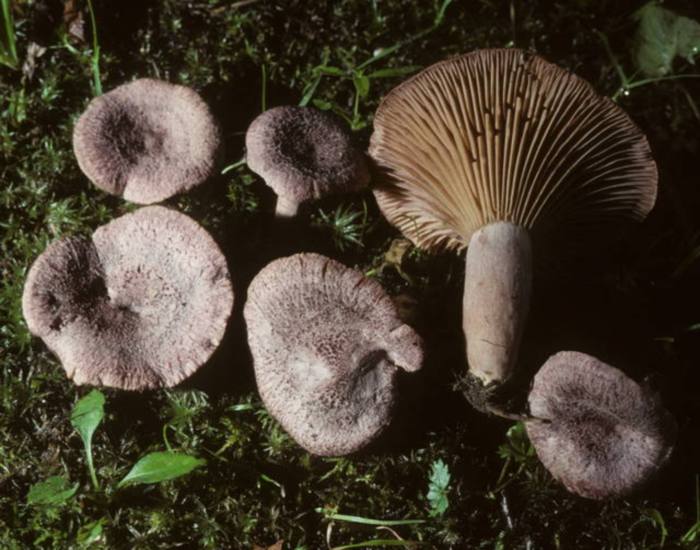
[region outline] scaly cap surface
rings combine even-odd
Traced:
[[[379,435],[389,423],[396,395],[395,378],[399,369],[414,371],[421,367],[423,356],[422,340],[411,328],[400,321],[394,304],[379,283],[329,258],[315,254],[298,254],[271,262],[251,282],[244,311],[258,388],[266,407],[299,444],[311,452],[320,455],[344,455],[362,448]]]
[[[30,331],[41,338],[59,358],[68,376],[77,384],[101,385],[136,390],[175,385],[189,376],[208,360],[223,336],[233,303],[233,294],[225,258],[209,234],[189,216],[158,206],[151,206],[125,215],[97,229],[91,239],[68,237],[52,243],[36,260],[29,271],[23,293],[23,311]]]
[[[73,148],[81,170],[98,187],[109,193],[122,196],[127,200],[140,204],[159,202],[202,183],[213,174],[221,146],[220,133],[207,105],[195,91],[187,87],[153,79],[137,79],[93,99],[78,120],[73,132]]]
[[[676,434],[676,427],[672,417],[659,403],[655,396],[617,369],[583,353],[566,351],[558,353],[548,359],[535,377],[529,397],[530,412],[537,419],[526,423],[527,431],[539,458],[547,469],[572,492],[588,498],[601,499],[625,495],[641,487],[659,468],[671,454]]]

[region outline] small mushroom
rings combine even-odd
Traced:
[[[80,168],[96,186],[111,194],[123,196],[126,200],[140,204],[149,204],[161,201],[199,185],[212,175],[216,167],[221,145],[219,130],[207,105],[195,91],[187,87],[153,79],[137,79],[93,99],[78,120],[73,132],[73,148]]]
[[[624,219],[642,220],[656,201],[657,171],[645,136],[623,111],[609,99],[598,95],[586,81],[534,55],[515,49],[477,51],[433,65],[391,91],[382,101],[375,116],[370,152],[386,180],[374,192],[384,215],[417,245],[430,250],[467,250],[463,310],[463,324],[470,372],[485,386],[501,384],[512,375],[529,306],[533,265],[531,234],[548,235],[569,234],[573,244],[578,234]]]
[[[250,285],[244,312],[259,392],[268,410],[303,448],[316,455],[337,456],[357,451],[376,438],[389,423],[396,398],[396,376],[400,370],[414,371],[420,368],[423,358],[423,344],[418,334],[399,319],[395,306],[378,282],[365,277],[362,273],[321,255],[304,253],[273,261],[258,274]]]
[[[91,238],[67,237],[52,243],[35,261],[28,273],[22,300],[23,312],[30,331],[41,338],[59,358],[68,376],[77,384],[101,385],[136,390],[175,385],[191,375],[208,360],[222,339],[233,304],[233,294],[225,258],[212,238],[200,225],[186,215],[158,206],[150,206],[122,216],[97,229]]]
[[[530,411],[533,419],[526,421],[526,429],[539,458],[550,473],[565,485],[569,491],[588,498],[603,499],[629,494],[644,485],[670,456],[676,436],[676,425],[671,415],[663,408],[654,394],[628,377],[623,372],[584,353],[565,351],[551,356],[536,375],[529,397]]]
[[[303,202],[321,198],[328,195],[358,191],[369,183],[369,172],[364,153],[354,146],[351,131],[343,121],[331,113],[310,107],[282,106],[267,110],[252,122],[246,134],[246,161],[250,169],[261,176],[277,195],[276,217],[294,217]]]

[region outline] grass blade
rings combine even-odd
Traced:
[[[2,24],[0,28],[1,35],[0,36],[0,63],[14,69],[18,68],[19,62],[16,49],[16,41],[14,23],[10,4],[10,0],[0,0],[0,6],[2,9]]]
[[[400,546],[406,548],[413,548],[423,543],[421,543],[414,541],[405,541],[393,539],[374,539],[356,543],[334,547],[330,550],[347,550],[359,548],[390,546]]]
[[[88,9],[90,17],[92,30],[93,48],[91,61],[91,65],[93,76],[93,89],[96,96],[102,95],[102,89],[100,69],[100,48],[98,38],[96,20],[92,2],[92,0],[87,0]]]
[[[189,455],[173,452],[154,452],[143,457],[134,465],[126,476],[121,480],[117,486],[119,488],[129,485],[142,484],[152,484],[177,478],[187,474],[206,463],[206,461]]]
[[[380,520],[358,516],[335,513],[318,507],[315,512],[323,514],[326,519],[337,521],[341,521],[360,524],[376,526],[390,526],[413,525],[425,523],[426,520],[413,519],[399,520]]]

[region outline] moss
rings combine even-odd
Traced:
[[[213,364],[184,388],[138,395],[107,391],[107,419],[94,438],[94,457],[105,492],[92,492],[79,437],[70,430],[69,411],[79,395],[42,343],[30,337],[21,316],[20,299],[26,269],[48,242],[64,234],[84,233],[133,207],[97,191],[81,174],[71,152],[71,126],[91,97],[90,45],[69,41],[60,25],[61,12],[40,2],[26,2],[16,12],[18,50],[22,59],[32,41],[47,47],[32,77],[0,67],[0,548],[68,548],[101,520],[103,545],[110,548],[247,548],[284,539],[286,548],[322,548],[330,521],[333,545],[391,536],[370,526],[329,519],[326,510],[378,519],[423,519],[427,522],[394,528],[406,539],[424,541],[435,547],[653,548],[664,538],[669,545],[697,544],[687,532],[696,521],[695,480],[700,462],[698,388],[699,332],[686,329],[699,318],[698,263],[693,261],[700,227],[700,197],[695,168],[699,152],[696,80],[673,81],[637,88],[619,101],[649,136],[661,171],[660,199],[654,213],[599,274],[550,285],[538,293],[523,351],[523,381],[552,352],[591,341],[608,343],[607,353],[633,354],[636,376],[655,375],[682,428],[676,460],[645,499],[598,504],[570,496],[546,474],[531,453],[516,450],[506,433],[510,424],[474,413],[451,385],[465,364],[459,321],[462,260],[452,256],[429,257],[417,250],[407,251],[398,267],[384,258],[398,233],[383,221],[368,193],[311,208],[300,223],[318,226],[298,248],[318,248],[344,262],[373,270],[392,293],[405,293],[418,299],[417,322],[431,349],[425,371],[405,384],[406,402],[389,434],[371,451],[352,458],[322,459],[304,454],[260,407],[240,327],[234,326]],[[438,29],[432,31],[440,3],[402,0],[318,2],[144,2],[96,2],[104,90],[136,77],[156,76],[199,88],[222,122],[227,145],[226,164],[242,159],[243,132],[264,104],[297,103],[313,89],[309,102],[335,110],[354,124],[366,144],[373,113],[381,96],[417,67],[475,47],[514,45],[533,49],[588,78],[599,91],[612,95],[621,84],[597,31],[603,33],[621,65],[633,73],[629,48],[635,23],[629,16],[642,2],[455,2],[448,5]],[[241,165],[187,196],[169,202],[209,228],[227,253],[237,283],[245,283],[267,259],[260,251],[269,248],[272,198],[258,179]],[[207,459],[207,466],[187,477],[157,485],[110,490],[143,453],[165,449],[164,432],[170,445]],[[28,487],[52,475],[64,475],[81,485],[76,498],[59,507],[26,506]],[[449,507],[443,516],[430,518],[426,496],[431,466],[440,458],[450,470]],[[698,20],[700,12],[691,0],[677,1],[668,6]],[[583,307],[575,316],[565,308],[574,294]],[[391,54],[360,68],[383,50],[397,46]]]

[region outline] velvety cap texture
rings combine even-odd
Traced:
[[[396,398],[396,376],[400,369],[411,371],[419,369],[423,359],[423,343],[417,333],[399,319],[394,305],[379,283],[333,260],[317,254],[298,254],[274,261],[264,268],[251,283],[244,312],[258,389],[268,410],[303,448],[314,454],[336,456],[357,451],[376,438],[389,423]]]
[[[676,435],[675,421],[650,391],[636,383],[621,371],[583,353],[565,351],[550,357],[537,374],[529,398],[530,414],[537,419],[526,423],[527,431],[539,457],[546,468],[572,492],[593,499],[602,499],[626,495],[643,486],[671,454]]]
[[[153,79],[140,79],[120,86],[105,94],[94,98],[77,121],[73,135],[73,147],[80,168],[96,186],[111,194],[123,196],[126,200],[141,204],[159,202],[202,183],[214,173],[220,152],[220,132],[208,107],[195,91],[187,87]]]
[[[133,390],[173,386],[188,377],[207,361],[222,339],[233,304],[233,294],[225,258],[212,238],[200,225],[186,215],[158,206],[150,206],[122,216],[97,229],[91,238],[63,238],[51,244],[35,261],[28,273],[22,301],[24,315],[31,332],[40,337],[60,359],[67,374],[77,384],[101,385]]]
[[[246,160],[250,169],[261,176],[283,201],[298,205],[306,200],[318,199],[327,195],[356,191],[366,186],[369,181],[369,173],[364,154],[354,145],[352,135],[346,124],[334,114],[309,107],[282,106],[267,110],[253,121],[246,134]]]

